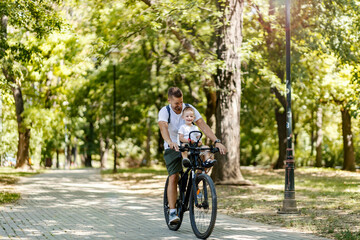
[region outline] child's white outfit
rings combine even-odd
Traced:
[[[189,137],[189,133],[192,131],[199,131],[198,127],[197,126],[192,124],[192,125],[188,126],[190,125],[183,124],[178,131],[178,134],[183,134],[185,139],[188,139]],[[200,133],[192,133],[191,136],[191,140],[196,141],[199,139],[196,137],[200,136]],[[178,141],[179,146],[180,145],[180,141]]]

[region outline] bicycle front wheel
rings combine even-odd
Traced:
[[[216,218],[217,212],[217,199],[215,186],[212,180],[207,174],[201,174],[196,177],[195,181],[196,185],[196,192],[192,192],[190,196],[190,205],[189,212],[191,224],[194,234],[199,238],[204,239],[210,236],[212,232],[215,225]],[[199,205],[195,206],[195,196],[197,199]]]

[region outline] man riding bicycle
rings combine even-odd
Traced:
[[[179,222],[179,218],[177,215],[175,206],[177,195],[177,186],[179,175],[178,173],[182,171],[182,162],[181,164],[182,157],[180,153],[177,140],[178,130],[186,122],[182,117],[182,112],[185,107],[189,106],[193,108],[195,113],[195,123],[210,140],[214,142],[215,147],[219,148],[219,152],[226,155],[227,149],[216,136],[202,118],[199,112],[194,107],[189,104],[184,104],[182,91],[176,87],[172,87],[168,89],[168,100],[169,104],[160,110],[158,116],[158,122],[161,134],[164,140],[164,148],[165,150],[164,157],[169,177],[168,191],[167,193],[170,210],[169,224],[173,224]]]

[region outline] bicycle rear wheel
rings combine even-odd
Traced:
[[[180,227],[182,223],[183,217],[182,202],[181,197],[181,193],[179,187],[178,183],[177,185],[177,192],[178,194],[176,203],[176,207],[178,215],[180,219],[180,221],[176,224],[169,225],[169,213],[170,209],[168,203],[167,190],[168,188],[169,176],[166,181],[165,187],[164,190],[163,203],[165,219],[167,225],[169,229],[173,231],[177,231]]]
[[[190,219],[192,228],[195,235],[199,238],[204,239],[210,236],[212,232],[215,225],[216,218],[217,212],[217,199],[215,186],[212,180],[208,175],[204,174],[200,174],[195,178],[197,192],[193,193],[193,191],[190,196]],[[198,200],[198,206],[195,206],[195,196]]]

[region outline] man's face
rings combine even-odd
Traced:
[[[169,104],[170,102],[171,107],[174,111],[175,112],[178,114],[180,114],[182,110],[183,101],[183,97],[178,98],[176,97],[169,97],[168,100]]]

